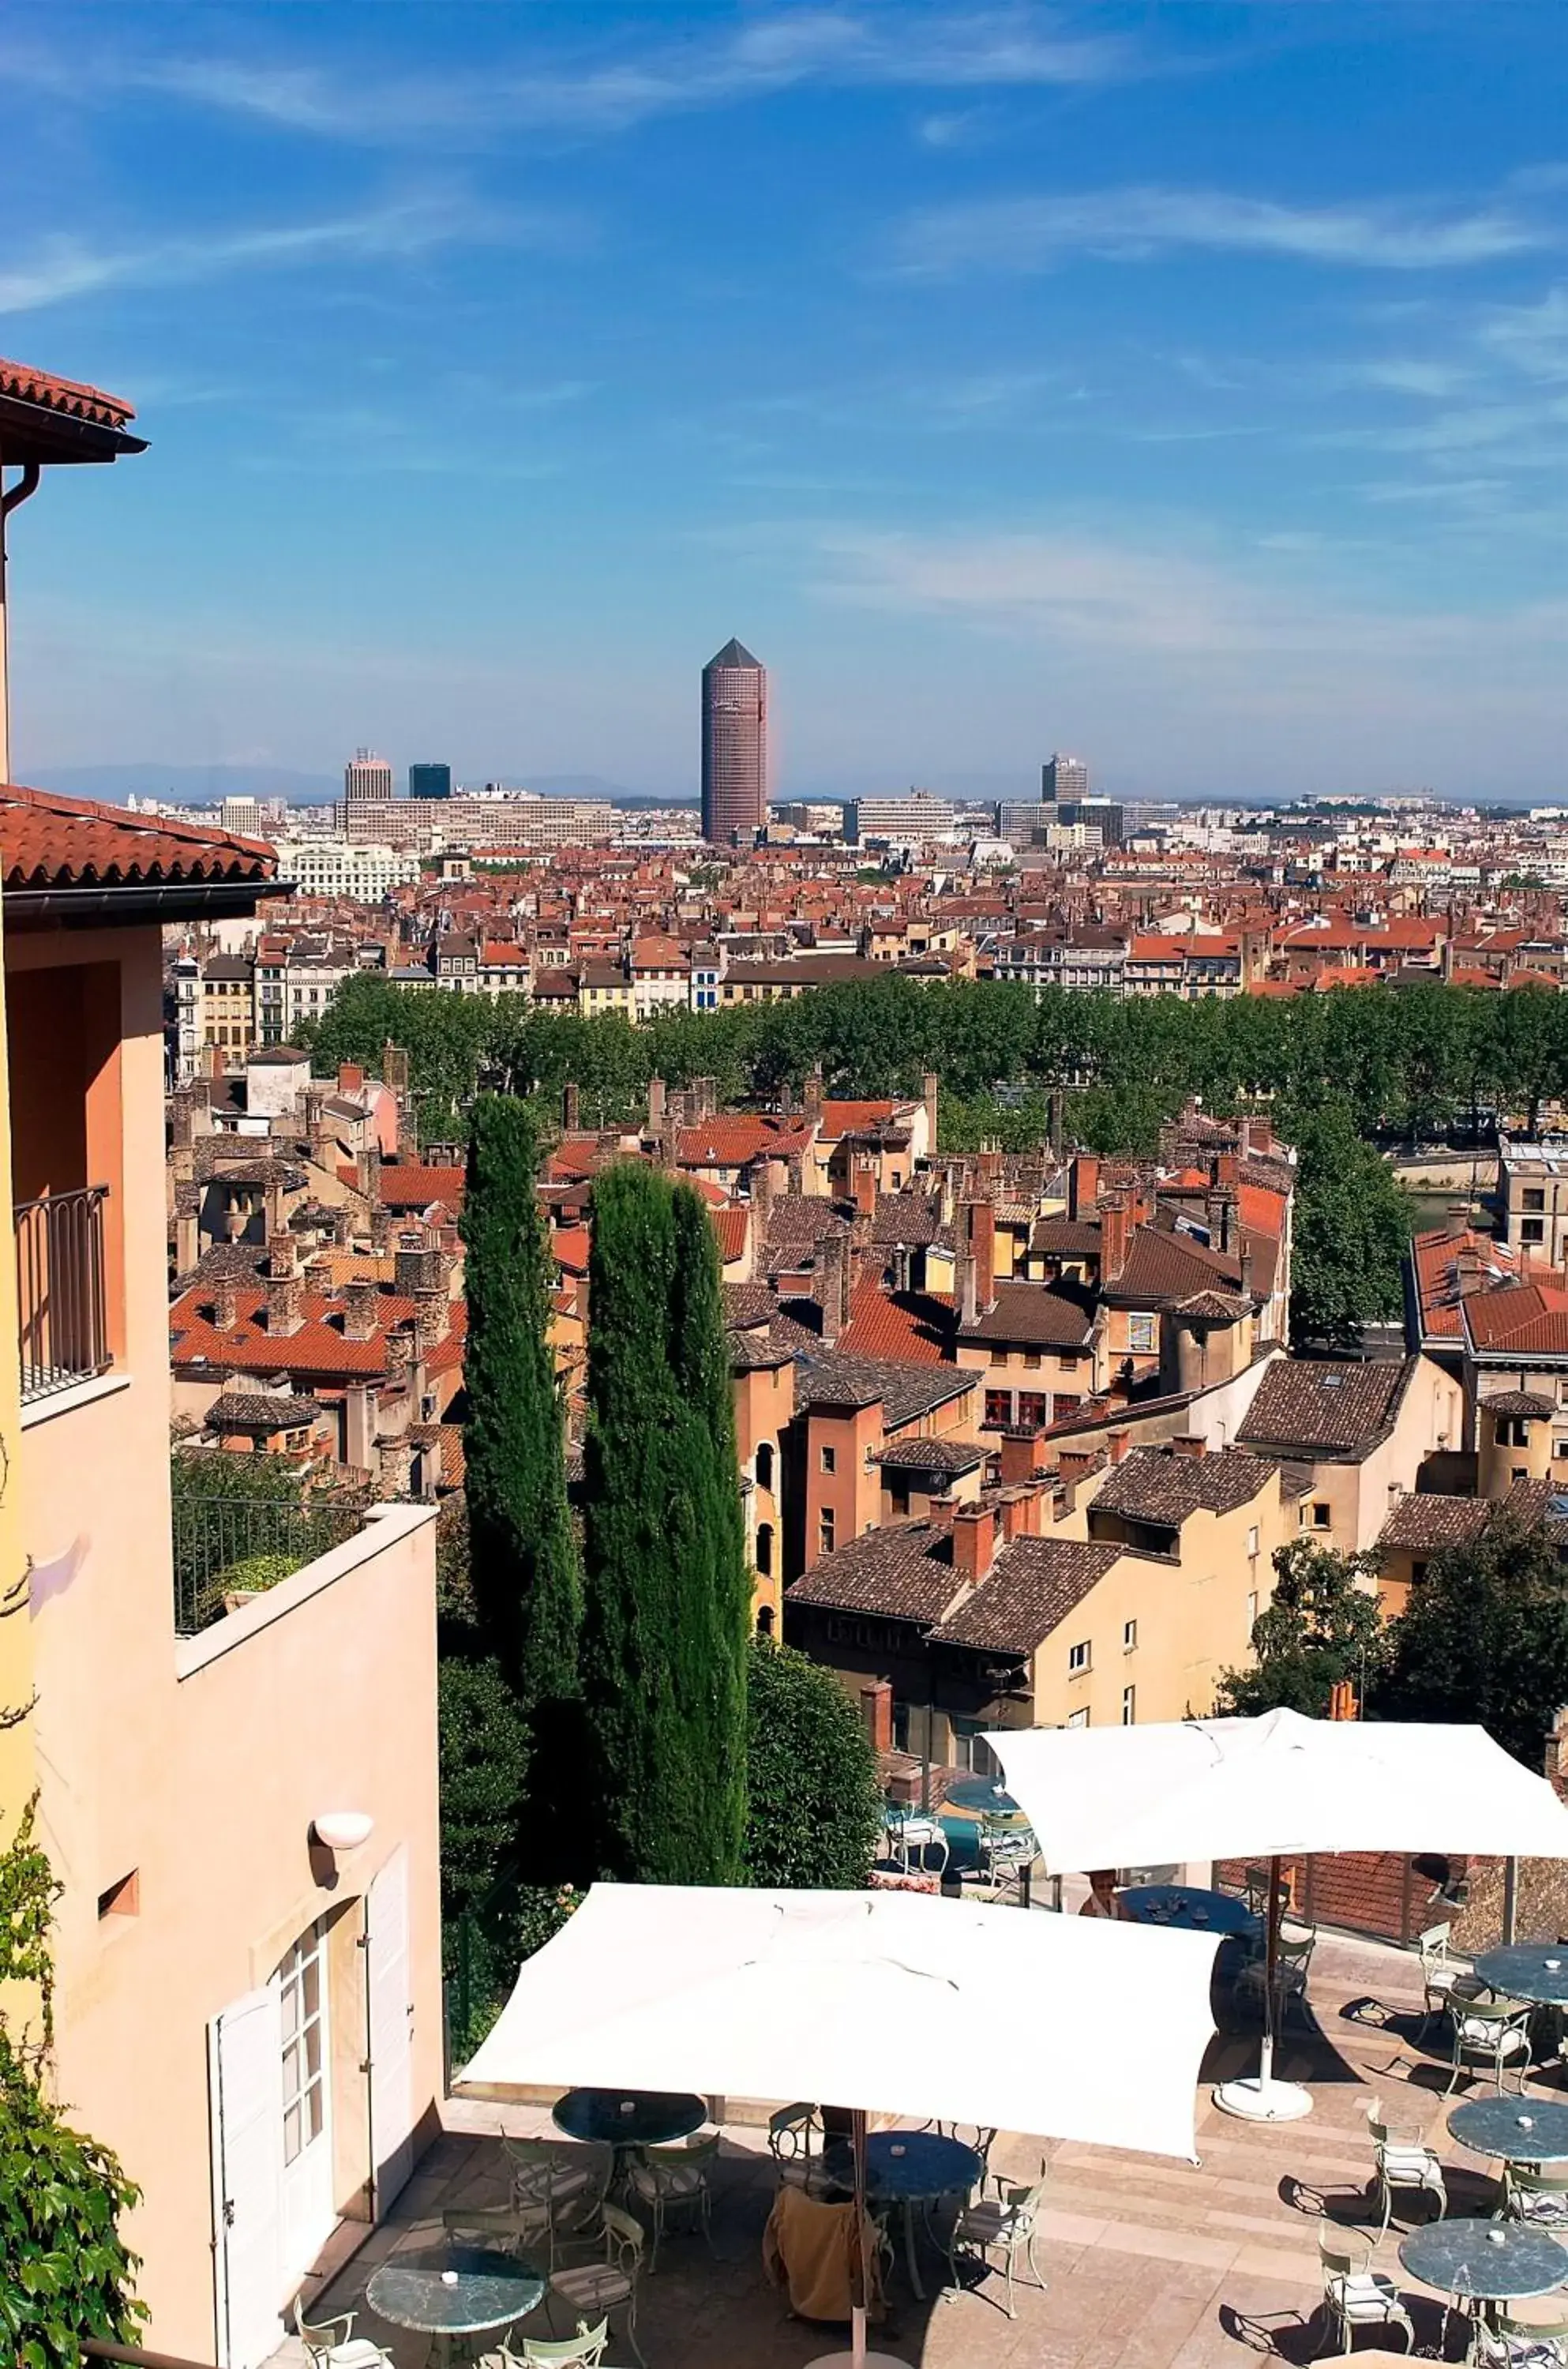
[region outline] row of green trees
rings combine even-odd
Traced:
[[[1318,1718],[1326,1715],[1334,1685],[1348,1680],[1370,1719],[1480,1724],[1514,1757],[1537,1772],[1568,1677],[1568,1596],[1558,1547],[1546,1531],[1500,1511],[1479,1539],[1435,1557],[1401,1617],[1385,1624],[1370,1585],[1380,1564],[1375,1552],[1349,1556],[1303,1538],[1276,1551],[1275,1596],[1253,1628],[1254,1667],[1226,1673],[1219,1690],[1219,1710],[1250,1716],[1281,1705]]]
[[[677,1085],[712,1076],[723,1099],[768,1098],[819,1069],[831,1092],[917,1093],[923,1071],[936,1070],[952,1100],[953,1125],[1041,1139],[1047,1093],[1059,1088],[1070,1098],[1065,1116],[1079,1139],[1109,1152],[1150,1150],[1160,1124],[1195,1093],[1218,1110],[1266,1100],[1304,1107],[1327,1098],[1344,1102],[1357,1132],[1421,1136],[1504,1107],[1534,1122],[1545,1100],[1568,1093],[1568,1003],[1537,988],[1499,993],[1438,985],[1283,998],[1130,999],[984,981],[919,983],[896,974],[878,981],[821,987],[788,1002],[741,1005],[709,1014],[665,1011],[639,1028],[616,1014],[592,1019],[541,1012],[521,995],[488,999],[395,988],[369,974],[349,979],[314,1033],[321,1063],[375,1062],[387,1037],[407,1047],[425,1139],[461,1135],[467,1105],[481,1085],[550,1095],[575,1081],[588,1126],[624,1119],[642,1106],[653,1073]]]
[[[598,1180],[589,1279],[589,1416],[580,1512],[567,1501],[563,1409],[549,1337],[553,1273],[534,1186],[540,1144],[528,1103],[485,1095],[474,1105],[464,1224],[468,1308],[465,1516],[447,1514],[441,1562],[443,1865],[449,1920],[505,1921],[515,1942],[520,1896],[530,1905],[522,1939],[542,1940],[593,1878],[688,1883],[858,1883],[868,1869],[881,1814],[873,1757],[852,1704],[829,1675],[750,1631],[752,1577],[747,1559],[716,1246],[705,1207],[694,1191],[636,1162],[610,1167]]]

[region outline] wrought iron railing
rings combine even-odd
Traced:
[[[292,1501],[197,1494],[176,1500],[173,1508],[175,1625],[178,1636],[197,1635],[252,1595],[259,1594],[353,1536],[362,1524],[362,1507],[341,1504],[302,1505]]]
[[[104,1372],[112,1364],[106,1313],[103,1211],[109,1187],[97,1185],[28,1201],[15,1207],[22,1401],[27,1404]]]

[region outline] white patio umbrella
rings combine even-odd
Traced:
[[[1223,2085],[1216,2101],[1251,2119],[1291,2119],[1311,2109],[1306,2090],[1273,2078],[1274,1969],[1279,1928],[1279,1858],[1288,1853],[1428,1850],[1467,1855],[1568,1857],[1568,1811],[1547,1782],[1515,1761],[1478,1726],[1319,1721],[1277,1709],[1258,1718],[1228,1718],[1101,1730],[1036,1729],[987,1733],[1011,1792],[1028,1815],[1048,1869],[1060,1872],[1229,1857],[1267,1859],[1271,1864],[1264,2048],[1259,2078]]]
[[[710,2092],[782,2101],[806,2097],[853,2109],[857,2206],[864,2201],[865,2112],[967,2122],[1194,2159],[1194,2098],[1202,2054],[1213,2030],[1209,1996],[1215,1941],[1196,1934],[1129,1928],[901,1893],[787,1892],[597,1884],[559,1935],[523,1964],[503,2014],[455,2085],[462,2093],[496,2095],[529,2084]],[[864,2302],[855,2309],[853,2358],[864,2359]]]

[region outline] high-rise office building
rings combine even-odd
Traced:
[[[702,679],[702,827],[704,839],[717,844],[747,844],[767,820],[767,674],[762,665],[733,637],[704,668]]]
[[[1081,825],[1099,830],[1103,846],[1121,845],[1125,835],[1125,813],[1122,806],[1104,797],[1086,797],[1058,802],[1056,819],[1064,826]]]
[[[408,767],[408,795],[411,799],[450,799],[452,792],[452,772],[450,764],[441,762],[414,762]]]
[[[1042,766],[1042,800],[1052,803],[1082,799],[1089,794],[1089,770],[1084,761],[1058,752]]]
[[[390,800],[393,795],[393,770],[390,762],[365,748],[360,748],[345,769],[344,779],[345,802],[351,805],[369,800]]]

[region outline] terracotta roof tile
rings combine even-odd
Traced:
[[[1276,1474],[1276,1465],[1238,1447],[1197,1457],[1153,1447],[1134,1448],[1111,1473],[1092,1502],[1091,1516],[1100,1511],[1177,1527],[1198,1509],[1216,1514],[1230,1513],[1251,1502]]]
[[[379,1173],[379,1200],[388,1208],[422,1209],[439,1201],[455,1209],[463,1206],[466,1173],[460,1167],[438,1167],[411,1162],[383,1163]]]
[[[99,389],[35,370],[18,362],[0,359],[0,395],[35,404],[58,414],[113,429],[121,429],[136,416],[133,407],[125,400]]]
[[[1241,1445],[1289,1452],[1365,1455],[1385,1436],[1392,1425],[1415,1361],[1356,1364],[1282,1358],[1265,1375],[1236,1437]]]
[[[1456,1545],[1468,1543],[1487,1528],[1495,1509],[1490,1501],[1443,1494],[1413,1493],[1402,1497],[1390,1514],[1377,1542],[1380,1550],[1401,1550],[1419,1553],[1436,1553]]]
[[[1459,1318],[1473,1348],[1479,1353],[1505,1353],[1511,1356],[1533,1354],[1568,1355],[1568,1292],[1554,1285],[1521,1283],[1488,1292],[1473,1292],[1459,1300]]]
[[[983,1651],[1023,1656],[1032,1654],[1121,1557],[1124,1550],[1117,1544],[1029,1539],[1015,1540],[1001,1549],[981,1585],[932,1633],[932,1640]]]
[[[123,807],[68,798],[40,790],[0,784],[0,848],[6,888],[12,890],[225,882],[265,884],[274,880],[277,864],[270,846],[210,827],[132,814]]]
[[[838,1348],[846,1355],[933,1365],[951,1362],[955,1313],[951,1299],[944,1295],[889,1291],[875,1277],[863,1277],[852,1297],[850,1321],[841,1334]]]
[[[928,1626],[943,1618],[959,1585],[951,1560],[951,1532],[944,1525],[919,1522],[874,1528],[814,1564],[786,1589],[787,1601],[844,1610],[872,1612]]]
[[[995,1304],[969,1324],[961,1325],[959,1338],[966,1342],[1040,1345],[1082,1351],[1088,1346],[1093,1326],[1093,1301],[1068,1285],[1004,1281],[995,1284]]]

